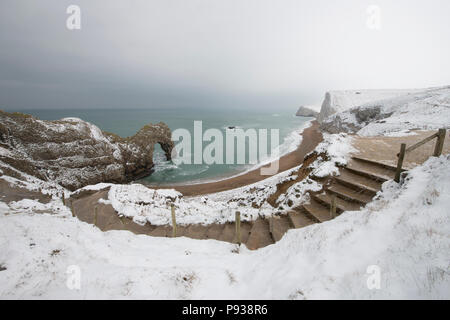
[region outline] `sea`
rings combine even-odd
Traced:
[[[43,109],[14,110],[32,115],[43,120],[56,120],[68,117],[77,117],[94,124],[103,130],[125,137],[134,135],[140,128],[149,123],[155,124],[161,121],[165,122],[172,131],[179,129],[187,129],[191,134],[191,146],[194,147],[194,121],[201,121],[203,132],[211,128],[219,129],[223,134],[224,156],[226,147],[225,138],[227,130],[245,129],[267,130],[268,150],[273,150],[265,157],[258,157],[257,163],[249,163],[249,141],[246,140],[246,151],[245,163],[241,164],[226,164],[226,158],[223,164],[176,164],[172,161],[167,161],[159,144],[155,145],[154,160],[154,171],[151,175],[140,180],[138,182],[150,185],[160,185],[191,184],[215,181],[244,173],[272,160],[275,155],[273,151],[275,144],[271,142],[270,131],[277,128],[279,136],[278,155],[286,154],[295,150],[301,142],[301,132],[312,118],[299,117],[295,116],[296,109],[259,110],[255,109],[224,109],[181,107],[179,108],[121,109]],[[212,142],[204,141],[203,148]]]

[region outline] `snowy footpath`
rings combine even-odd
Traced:
[[[373,201],[360,211],[347,211],[333,220],[299,229],[292,229],[277,243],[255,251],[229,243],[212,240],[195,240],[187,238],[160,238],[134,234],[127,231],[103,231],[74,217],[60,199],[64,192],[68,198],[70,192],[57,185],[23,174],[3,165],[20,180],[0,171],[1,183],[49,195],[50,202],[44,203],[31,199],[0,202],[0,299],[126,299],[130,298],[155,299],[450,299],[450,154],[438,158],[433,157],[411,170],[401,184],[387,180]],[[338,165],[345,165],[352,148],[350,136],[341,131],[367,136],[403,136],[417,129],[435,130],[442,127],[450,129],[450,86],[423,90],[395,91],[356,91],[328,93],[321,110],[322,125],[332,134],[324,134],[324,141],[314,150],[321,155],[311,165],[315,176],[338,175]],[[233,211],[240,210],[245,221],[271,215],[278,210],[265,201],[272,195],[278,196],[277,203],[288,209],[307,200],[300,196],[307,190],[320,190],[320,186],[306,179],[294,184],[281,195],[276,194],[278,184],[295,180],[297,167],[250,186],[201,197],[184,198],[174,191],[154,191],[139,185],[121,185],[101,184],[84,188],[94,190],[110,187],[107,200],[118,213],[142,224],[148,222],[158,225],[170,223],[169,199],[176,202],[179,223],[222,223],[233,220]]]
[[[90,299],[106,298],[185,299],[322,299],[425,298],[448,299],[450,295],[450,217],[448,207],[450,200],[450,156],[429,159],[425,164],[412,170],[403,185],[387,181],[376,200],[359,212],[346,212],[334,220],[291,231],[278,243],[256,251],[250,251],[243,247],[212,240],[193,240],[185,238],[156,238],[135,235],[125,231],[102,232],[93,226],[72,218],[69,211],[62,208],[59,214],[12,213],[4,203],[0,205],[0,295],[1,299],[20,298],[43,299],[49,298]]]

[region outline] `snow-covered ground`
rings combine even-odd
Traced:
[[[140,184],[118,185],[112,185],[108,193],[108,200],[99,200],[103,203],[110,203],[119,215],[132,218],[134,222],[142,225],[148,222],[154,225],[166,225],[171,224],[171,204],[175,204],[177,215],[177,223],[181,225],[194,224],[207,224],[233,222],[235,218],[235,212],[240,210],[242,221],[255,220],[259,217],[271,217],[276,210],[267,201],[269,197],[277,191],[277,184],[298,178],[295,172],[302,166],[298,166],[272,177],[244,187],[209,195],[184,198],[181,193],[171,190],[153,190]],[[338,165],[346,165],[350,152],[354,151],[351,145],[352,138],[346,134],[324,134],[324,141],[316,147],[315,152],[322,155],[310,165],[313,170],[311,174],[317,177],[323,177],[339,174]],[[308,199],[302,195],[308,190],[320,190],[323,186],[310,179],[305,179],[289,188],[287,192],[279,197],[277,202],[284,211],[296,207]],[[109,185],[100,183],[98,186],[89,186],[83,189],[100,189]]]
[[[326,92],[324,100],[321,107],[318,119],[321,122],[330,116],[364,104],[384,99],[390,99],[401,96],[408,95],[414,95],[412,94],[422,91],[418,89],[414,89],[406,90],[408,89],[397,90],[393,89],[383,90],[379,90],[352,90],[330,91]]]
[[[321,112],[330,116],[322,121],[321,128],[333,133],[338,132],[348,132],[366,136],[388,135],[392,136],[407,135],[412,129],[434,130],[440,128],[450,128],[450,86],[418,90],[385,92],[381,90],[373,90],[371,95],[361,94],[362,100],[352,101],[355,96],[354,92],[338,92],[331,96],[338,100],[328,105],[324,102]],[[395,94],[395,98],[390,96]]]
[[[0,178],[17,187],[41,192],[52,197],[50,203],[44,204],[32,199],[0,203],[0,298],[93,298],[248,299],[339,299],[450,298],[450,217],[448,209],[450,202],[450,155],[431,158],[424,164],[412,170],[403,184],[387,181],[375,200],[361,211],[344,213],[334,220],[290,231],[276,244],[254,251],[228,243],[211,240],[194,240],[186,238],[157,238],[120,231],[102,232],[95,227],[72,217],[69,209],[62,204],[61,196],[71,192],[59,186],[22,173],[8,166],[3,167],[14,173],[15,178],[0,172]],[[177,223],[182,224],[199,223],[206,224],[232,221],[236,210],[241,211],[243,221],[271,215],[279,210],[292,208],[307,200],[303,195],[308,190],[319,190],[322,186],[308,177],[292,186],[276,200],[278,208],[273,208],[266,200],[277,191],[277,185],[295,179],[299,166],[249,186],[200,197],[185,197],[173,190],[152,190],[139,185],[97,184],[82,189],[95,190],[110,188],[106,202],[111,204],[120,215],[128,216],[138,223],[170,224],[170,204],[174,201],[177,208]],[[400,91],[396,90],[336,92],[329,96],[328,112],[340,111],[323,122],[364,135],[405,135],[409,129],[450,127],[450,87]],[[345,133],[324,134],[324,140],[314,151],[320,155],[311,165],[312,175],[320,177],[338,174],[337,165],[344,165],[353,150],[351,146],[352,137]]]
[[[448,299],[450,295],[450,217],[448,211],[450,200],[450,156],[429,159],[424,165],[411,170],[403,186],[387,181],[377,200],[361,211],[345,213],[332,221],[290,231],[280,242],[257,251],[250,251],[243,247],[238,250],[236,245],[210,240],[173,239],[138,236],[126,231],[103,232],[70,216],[68,210],[53,215],[47,214],[12,213],[3,203],[0,208],[0,297],[4,299],[13,298],[199,298],[311,299],[326,298],[360,298],[365,299],[392,298],[427,298]]]

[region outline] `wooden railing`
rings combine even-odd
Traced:
[[[414,150],[428,142],[436,138],[437,138],[434,151],[433,156],[439,157],[442,153],[446,134],[446,129],[439,129],[436,133],[426,138],[407,148],[405,143],[401,144],[400,152],[397,154],[398,160],[395,177],[394,179],[397,183],[400,182],[400,175],[401,175],[404,158],[406,154]]]

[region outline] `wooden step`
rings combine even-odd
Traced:
[[[371,201],[373,197],[368,195],[361,192],[356,191],[343,185],[336,183],[335,182],[327,191],[335,194],[342,199],[358,203],[360,205],[364,206],[369,202]]]
[[[269,229],[273,239],[275,243],[276,242],[280,240],[288,230],[292,228],[288,216],[284,215],[282,216],[275,216],[271,217],[268,219],[269,223]]]
[[[167,237],[171,236],[171,227],[165,225],[163,226],[158,226],[148,234],[151,236],[158,237]]]
[[[184,236],[194,239],[206,239],[207,227],[202,225],[189,225],[186,229]]]
[[[347,166],[346,169],[357,175],[363,176],[376,181],[383,183],[389,180],[394,179],[389,176],[383,175],[369,171],[364,168],[362,168],[354,166]]]
[[[310,215],[319,222],[323,222],[327,221],[331,219],[330,211],[329,208],[325,207],[325,206],[318,202],[313,198],[311,198],[310,202],[311,203],[302,205],[302,206],[307,212]]]
[[[387,169],[395,172],[396,171],[396,167],[385,163],[379,162],[369,159],[358,156],[352,156],[352,159],[354,159],[357,161],[363,162],[371,165]],[[407,171],[404,169],[402,169],[402,171]]]
[[[264,219],[258,218],[254,223],[252,228],[247,243],[246,241],[246,246],[251,250],[255,250],[266,246],[274,243],[271,234],[269,230],[269,225],[268,221]]]
[[[253,224],[249,222],[241,222],[241,241],[242,243],[246,243],[247,242],[250,235],[251,230],[253,226]]]
[[[225,223],[223,226],[223,230],[219,238],[219,240],[227,242],[233,242],[233,241],[235,237],[235,227],[234,223]]]
[[[186,230],[187,232],[187,228],[188,227],[184,226],[177,225],[176,232],[176,237],[181,237],[185,236]],[[172,227],[170,225],[168,232],[168,237],[172,237],[173,233]]]
[[[360,210],[361,206],[361,205],[356,203],[344,200],[340,198],[336,197],[336,210],[339,214],[345,211],[355,211]],[[330,194],[322,193],[324,194],[313,195],[314,199],[319,202],[326,207],[328,211],[331,206],[331,196]]]
[[[394,178],[395,174],[395,170],[392,170],[383,166],[383,165],[371,163],[366,161],[359,160],[354,158],[353,158],[348,161],[347,168],[362,172],[369,173],[375,177],[380,177],[385,179],[386,180],[390,180]]]
[[[365,191],[363,192],[374,197],[381,188],[382,183],[378,181],[371,179],[367,177],[356,174],[345,168],[340,169],[340,175],[335,177],[336,182],[358,191]]]
[[[296,228],[301,228],[316,223],[304,213],[304,209],[301,207],[297,209],[294,210],[296,211],[289,211],[287,214],[293,227]]]
[[[205,239],[212,239],[219,240],[224,228],[224,225],[220,224],[215,224],[213,225],[211,225],[207,230]]]

